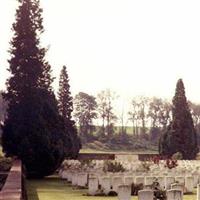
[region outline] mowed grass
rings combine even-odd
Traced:
[[[117,200],[117,197],[98,197],[86,196],[87,192],[87,190],[76,190],[78,189],[73,190],[71,186],[65,181],[57,177],[49,177],[44,179],[38,180],[28,180],[27,183],[27,187],[28,199],[31,200],[100,200],[104,199],[109,200]],[[133,198],[133,200],[135,200],[138,198]]]
[[[53,177],[48,177],[44,179],[36,180],[27,180],[27,187],[28,199],[31,200],[116,200],[119,198],[115,197],[102,197],[86,196],[87,190],[83,190],[73,189],[72,188],[66,181],[62,180],[58,177],[54,176],[56,177],[51,176]],[[196,193],[195,193],[191,195],[184,195],[184,200],[196,200]],[[138,198],[133,196],[131,200],[137,200]],[[196,191],[197,190],[193,191],[196,192]]]
[[[156,154],[159,152],[155,151],[149,150],[133,151],[127,150],[128,151],[114,150],[97,150],[88,148],[84,148],[80,150],[80,153],[100,153],[104,154],[102,153],[118,154]]]

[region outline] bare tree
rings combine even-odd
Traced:
[[[112,127],[113,129],[113,124],[116,120],[117,118],[113,110],[113,102],[117,97],[116,93],[111,91],[112,90],[108,89],[103,91],[102,91],[97,95],[98,111],[99,114],[102,119],[102,130],[103,130],[102,134],[105,135],[111,135],[113,132]]]
[[[161,105],[160,107],[160,111],[158,117],[159,123],[162,128],[165,129],[169,124],[172,119],[172,104],[166,100],[163,100]]]
[[[146,132],[146,123],[148,119],[147,120],[148,116],[148,109],[149,103],[148,105],[149,98],[147,97],[141,96],[138,98],[139,112],[139,117],[142,130],[142,134],[145,134]]]
[[[150,123],[151,128],[159,127],[160,119],[158,118],[160,118],[162,113],[161,113],[162,111],[163,103],[162,99],[155,97],[154,97],[150,99],[149,104],[148,116],[150,119],[150,121],[151,125]]]
[[[126,134],[127,128],[127,126],[129,119],[126,119],[125,115],[124,106],[123,104],[122,110],[119,116],[119,118],[118,118],[121,125],[121,128],[119,130],[119,134]]]
[[[194,124],[195,127],[198,133],[200,132],[200,104],[196,104],[191,102],[188,102],[190,107],[193,120]]]
[[[138,109],[139,111],[139,105],[136,100],[137,99],[133,99],[131,102],[131,109],[128,113],[128,120],[132,122],[132,127],[133,135],[136,136],[138,132],[138,121],[139,117],[138,112],[139,114]]]

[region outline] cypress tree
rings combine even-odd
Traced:
[[[67,71],[66,66],[63,66],[63,67],[60,74],[59,84],[58,99],[58,105],[60,114],[62,117],[64,122],[65,128],[65,152],[65,156],[71,158],[76,158],[81,147],[80,139],[78,138],[77,133],[77,129],[76,129],[74,120],[72,120],[73,103],[73,99],[71,95],[69,81],[69,79]]]
[[[71,95],[69,81],[68,72],[67,74],[66,66],[63,66],[63,67],[60,74],[59,84],[58,101],[58,105],[60,114],[62,115],[65,121],[71,121],[72,123],[72,118],[71,114],[73,110],[73,104],[72,99],[73,99]]]
[[[185,90],[184,85],[182,79],[179,79],[176,86],[176,90],[175,95],[172,102],[173,102],[172,113],[172,120],[167,130],[162,137],[160,143],[160,154],[164,155],[171,156],[175,153],[179,152],[183,155],[183,159],[195,159],[197,152],[198,152],[197,137],[189,107],[187,101],[185,94]]]
[[[40,47],[40,36],[44,31],[42,23],[42,10],[39,6],[39,0],[19,0],[19,7],[16,13],[16,21],[13,25],[14,36],[11,42],[11,47],[10,51],[11,57],[9,61],[9,69],[11,76],[7,81],[7,92],[3,95],[5,100],[8,102],[8,112],[7,117],[3,126],[3,131],[2,140],[3,150],[7,156],[16,156],[22,160],[25,165],[29,177],[41,177],[52,174],[64,159],[64,146],[63,141],[65,137],[64,134],[64,125],[59,114],[58,109],[57,102],[51,86],[53,79],[51,76],[51,67],[45,59],[46,48]]]

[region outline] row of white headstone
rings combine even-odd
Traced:
[[[89,184],[89,183],[91,179],[95,179],[97,183],[94,184],[100,184],[103,188],[106,187],[105,190],[109,192],[111,188],[115,191],[117,190],[117,186],[122,184],[126,184],[130,185],[134,183],[136,184],[151,185],[152,185],[153,182],[157,181],[159,184],[161,189],[170,189],[171,185],[171,184],[176,183],[183,185],[183,192],[191,193],[193,191],[194,187],[196,187],[199,182],[199,177],[187,176],[186,177],[182,176],[173,177],[171,176],[161,176],[157,177],[153,176],[133,176],[132,174],[128,173],[95,173],[91,174],[82,172],[72,171],[64,170],[66,171],[63,171],[61,176],[63,179],[67,179],[68,181],[72,183],[73,186],[79,186],[84,187]]]
[[[150,170],[145,172],[138,170],[142,163],[141,161],[136,161],[132,162],[124,160],[119,162],[126,167],[126,172],[122,173],[103,173],[103,161],[96,161],[95,165],[93,169],[89,168],[83,171],[77,168],[73,168],[80,162],[78,161],[67,161],[68,165],[73,167],[64,169],[60,173],[61,177],[68,180],[74,186],[88,187],[88,193],[91,195],[96,195],[101,187],[102,193],[107,194],[111,191],[115,191],[119,197],[123,196],[122,200],[129,199],[131,191],[130,185],[133,183],[138,184],[142,184],[146,187],[138,193],[138,198],[141,200],[146,200],[145,196],[148,196],[148,200],[150,200],[150,197],[153,191],[147,187],[152,184],[155,180],[159,182],[160,188],[167,190],[167,199],[174,199],[178,200],[183,198],[183,194],[192,192],[194,188],[200,181],[200,161],[178,161],[178,166],[173,169],[169,169],[164,166],[164,161],[158,165],[154,165],[151,161]],[[197,195],[197,199],[200,200],[200,195]]]

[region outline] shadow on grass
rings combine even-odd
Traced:
[[[64,185],[64,181],[61,181],[60,178],[52,176],[48,177],[43,178],[45,179],[28,179],[26,180],[26,184],[28,200],[40,200],[46,196],[50,196],[64,192],[62,185]]]
[[[26,191],[28,200],[39,200],[38,192],[37,189],[37,185],[33,183],[32,184],[32,180],[26,180]]]

